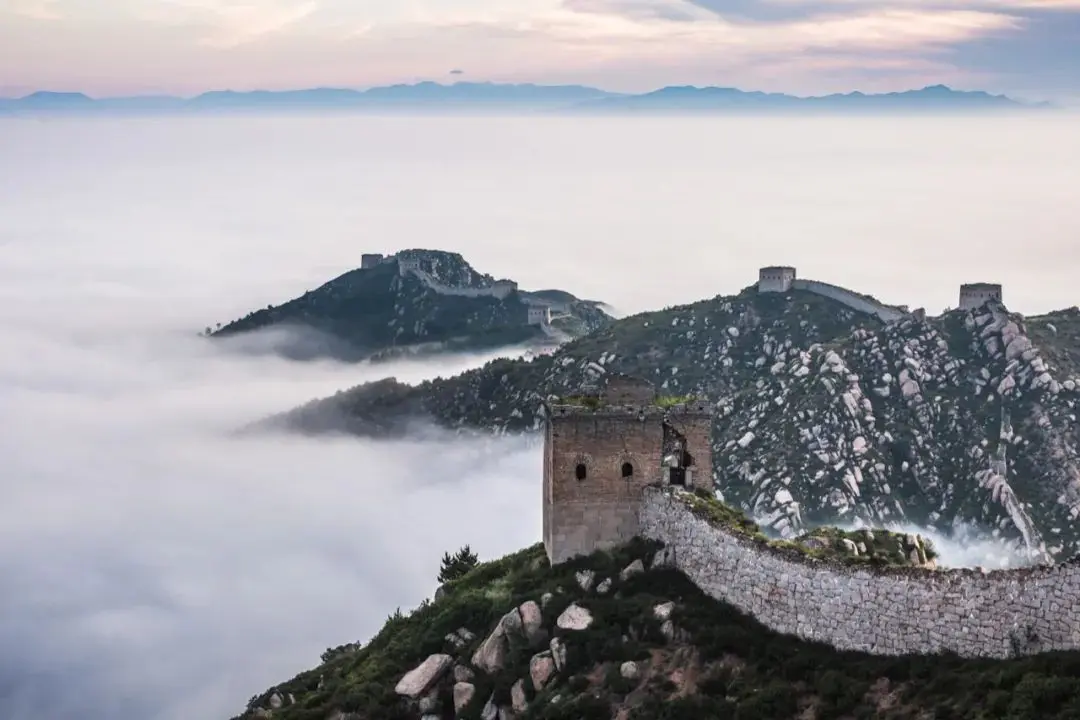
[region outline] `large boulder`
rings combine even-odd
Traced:
[[[534,601],[530,600],[522,604],[518,609],[520,615],[522,627],[522,632],[530,647],[536,647],[545,641],[545,634],[542,626],[543,620],[541,609],[539,605]]]
[[[574,603],[573,603],[562,612],[555,622],[559,628],[565,630],[573,630],[578,631],[587,629],[592,623],[593,619],[589,610]]]
[[[636,559],[620,572],[620,579],[624,581],[634,575],[644,572],[645,568],[643,563],[640,559]]]
[[[511,706],[513,711],[517,713],[521,713],[525,711],[527,706],[527,699],[523,680],[519,678],[511,688]]]
[[[455,712],[459,714],[472,700],[475,696],[476,688],[472,683],[466,682],[457,682],[453,687],[453,700]]]
[[[550,652],[546,652],[535,655],[530,661],[529,673],[535,690],[539,692],[544,688],[556,671],[556,666],[554,661]]]
[[[565,669],[567,661],[567,649],[565,644],[560,638],[556,637],[551,640],[549,644],[551,656],[555,664],[557,670],[561,672]]]
[[[490,674],[494,673],[503,668],[506,661],[508,649],[505,633],[500,623],[481,644],[472,656],[472,665]]]
[[[453,665],[453,658],[445,654],[433,654],[411,671],[407,673],[397,684],[395,688],[395,693],[414,699],[422,695],[436,683]]]
[[[472,657],[472,664],[477,667],[489,673],[493,673],[501,669],[505,663],[508,651],[508,634],[522,634],[522,622],[519,611],[515,608],[504,615],[491,633],[481,644]]]

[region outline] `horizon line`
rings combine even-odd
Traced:
[[[544,88],[576,88],[601,92],[611,96],[628,97],[638,97],[668,89],[725,90],[768,96],[784,96],[799,99],[810,99],[859,95],[871,97],[911,93],[940,88],[955,93],[978,93],[993,97],[1020,101],[1004,93],[995,93],[981,89],[958,89],[943,83],[937,83],[895,91],[871,92],[855,89],[844,92],[805,95],[779,91],[746,90],[735,86],[681,84],[668,84],[637,93],[606,90],[599,86],[573,83],[556,83],[480,81],[461,80],[446,83],[435,80],[421,80],[413,82],[401,82],[358,87],[320,85],[302,86],[285,89],[256,88],[248,90],[238,90],[230,88],[214,88],[188,95],[164,93],[102,95],[91,95],[79,90],[61,90],[39,89],[17,96],[0,96],[0,100],[17,101],[43,95],[81,97],[91,100],[146,99],[168,99],[191,100],[211,94],[234,94],[238,95],[275,94],[322,91],[350,92],[360,94],[376,89],[413,87],[430,85],[448,88],[459,86],[527,87]],[[1045,100],[1029,100],[1030,104],[1050,103]]]

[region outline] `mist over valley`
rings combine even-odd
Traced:
[[[341,362],[309,351],[326,337],[280,326],[218,341],[201,336],[207,326],[296,298],[360,266],[362,254],[425,248],[457,253],[483,274],[609,303],[618,317],[737,294],[755,283],[759,266],[796,265],[800,274],[936,314],[955,305],[960,282],[1003,282],[1008,310],[1032,316],[1074,307],[1080,209],[1074,201],[1080,144],[1069,118],[663,119],[252,117],[240,118],[3,120],[0,142],[0,290],[0,530],[0,715],[8,719],[228,717],[261,689],[314,665],[324,649],[372,637],[396,608],[409,609],[435,593],[441,554],[467,544],[487,561],[535,544],[541,538],[541,451],[536,436],[453,431],[421,422],[396,439],[236,430],[313,400],[387,377],[412,386],[524,354],[522,344],[378,362]],[[930,536],[943,566],[996,568],[1029,563],[1013,547],[909,524],[893,528]],[[853,327],[861,321],[827,308],[813,323]],[[1065,352],[1047,361],[1066,370],[1077,357]],[[1042,330],[1046,347],[1073,347]],[[306,356],[303,361],[280,356],[283,347]]]

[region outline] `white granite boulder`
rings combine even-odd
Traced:
[[[535,690],[539,691],[544,688],[556,671],[556,666],[554,661],[550,652],[544,652],[536,655],[530,660],[529,671],[531,681]]]
[[[433,654],[415,668],[406,674],[397,684],[395,688],[395,693],[411,698],[416,698],[423,694],[441,678],[443,674],[450,669],[454,661],[451,656],[444,654]]]
[[[453,688],[453,698],[455,713],[459,713],[471,702],[475,695],[476,689],[472,683],[466,682],[456,682]]]
[[[551,640],[549,645],[551,656],[555,664],[557,670],[561,672],[565,669],[567,661],[567,649],[565,644],[560,638],[556,637]]]
[[[521,713],[525,711],[527,707],[527,699],[524,684],[524,680],[520,679],[513,684],[510,693],[512,710],[517,713]]]
[[[521,631],[531,648],[543,643],[546,638],[543,628],[543,620],[541,608],[535,601],[530,600],[520,605],[518,610],[521,620]]]
[[[634,575],[644,572],[645,568],[643,563],[640,559],[636,559],[620,572],[620,579],[624,581]]]
[[[581,631],[586,629],[591,625],[593,618],[589,610],[574,603],[571,603],[556,620],[556,624],[560,629],[567,630]]]

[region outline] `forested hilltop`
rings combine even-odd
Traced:
[[[602,327],[611,320],[600,302],[582,300],[563,290],[523,291],[513,282],[477,272],[460,254],[434,250],[405,250],[390,256],[364,255],[365,266],[340,275],[321,286],[280,305],[263,308],[229,323],[206,328],[205,334],[214,339],[238,338],[255,331],[288,330],[290,342],[279,343],[281,353],[297,359],[329,357],[347,361],[392,359],[400,356],[482,351],[511,346],[553,346]]]

